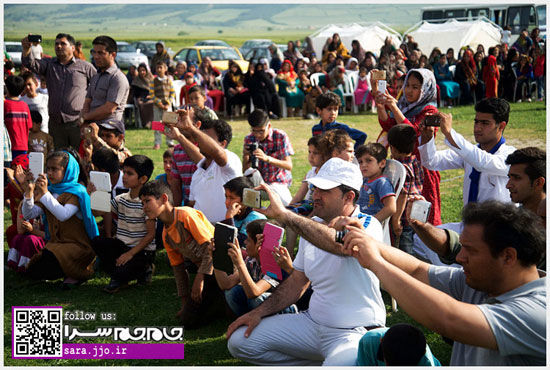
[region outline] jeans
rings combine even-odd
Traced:
[[[403,227],[402,233],[400,237],[399,244],[399,249],[411,255],[413,254],[413,238],[415,233],[411,226],[408,225]]]
[[[255,298],[247,298],[244,288],[240,285],[237,285],[232,288],[228,290],[224,291],[227,304],[236,315],[240,316],[252,310],[257,307],[270,296],[271,293],[264,293]],[[280,312],[281,313],[297,313],[296,305],[291,305]]]

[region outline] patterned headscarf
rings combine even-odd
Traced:
[[[410,119],[418,114],[428,105],[436,106],[437,96],[437,87],[435,77],[432,71],[424,68],[417,69],[412,69],[408,72],[403,85],[405,88],[410,74],[414,71],[420,74],[423,78],[420,96],[416,102],[408,102],[404,94],[398,101],[398,107],[406,118]]]
[[[19,165],[21,165],[22,169],[24,170],[28,169],[29,165],[29,161],[28,154],[20,154],[12,160],[12,164],[11,162],[12,167]]]

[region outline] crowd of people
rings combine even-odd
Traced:
[[[182,305],[177,317],[186,328],[198,328],[217,316],[237,318],[227,329],[228,349],[233,356],[256,365],[440,365],[418,327],[404,323],[387,328],[381,285],[414,321],[454,342],[450,365],[544,365],[546,361],[545,215],[546,203],[546,153],[537,147],[515,148],[503,136],[511,115],[508,101],[498,97],[499,85],[488,80],[474,107],[473,144],[453,129],[453,116],[438,111],[438,96],[449,100],[456,89],[450,82],[448,63],[455,63],[471,83],[477,61],[470,50],[462,49],[457,63],[452,52],[423,59],[412,40],[396,49],[388,40],[377,57],[363,51],[358,41],[349,52],[335,33],[327,42],[318,61],[308,46],[302,49],[292,41],[283,54],[272,44],[272,62],[262,61],[244,73],[232,62],[223,77],[227,116],[233,115],[233,106],[245,105],[251,133],[244,138],[239,155],[227,149],[234,136],[231,124],[218,118],[223,100],[213,87],[220,72],[210,65],[173,67],[161,43],[153,75],[145,64],[139,66],[129,80],[116,65],[117,42],[107,35],[92,40],[95,66],[75,56],[76,42],[70,34],[57,34],[54,59],[35,54],[27,37],[23,38],[22,73],[5,77],[4,124],[4,193],[13,223],[6,231],[8,267],[37,280],[63,279],[64,289],[74,289],[102,271],[111,278],[104,291],[113,295],[133,282],[145,286],[153,280],[157,250],[165,249]],[[124,108],[131,90],[136,98],[153,101],[153,121],[163,121],[163,128],[155,130],[155,149],[160,148],[164,134],[168,148],[163,155],[163,174],[151,179],[156,164],[145,155],[134,155],[125,144]],[[288,134],[276,127],[280,95],[291,113],[318,118],[307,144],[309,169],[297,193],[291,194],[294,147]],[[377,115],[382,133],[376,141],[366,142],[367,134],[337,120],[346,103],[339,86],[348,71],[359,71],[362,103],[369,102]],[[440,170],[464,169],[462,222],[441,225]],[[286,246],[276,245],[271,255],[281,274],[266,272],[266,259],[260,254],[270,227],[286,228]],[[215,230],[223,224],[236,228],[235,238],[226,245],[232,268],[226,272],[217,262]],[[92,205],[97,190],[89,171],[106,173],[111,183],[109,212]],[[270,202],[266,208],[252,207],[245,198],[249,188],[259,190]],[[43,173],[33,173],[29,153],[43,152]],[[522,52],[545,55],[524,37],[517,42]],[[173,104],[175,76],[185,79],[179,103]],[[499,70],[494,47],[481,70]],[[427,202],[432,210],[423,218],[414,211]],[[394,181],[389,168],[402,169],[402,181]],[[436,135],[444,137],[445,150],[436,150]],[[309,72],[321,73],[318,84],[312,84]],[[176,111],[176,120],[164,120],[164,112]],[[386,79],[388,89],[378,92],[379,79]]]

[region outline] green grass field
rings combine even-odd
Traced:
[[[225,331],[229,321],[225,319],[219,319],[198,330],[186,330],[185,335],[185,360],[11,360],[11,306],[63,306],[65,310],[92,312],[113,312],[118,315],[115,322],[93,321],[74,321],[68,323],[90,331],[99,326],[177,326],[174,315],[180,309],[172,272],[163,250],[156,257],[156,271],[151,285],[146,287],[133,286],[114,295],[103,293],[100,289],[109,282],[107,276],[100,274],[75,290],[61,291],[61,281],[47,282],[33,282],[18,274],[6,270],[4,276],[4,364],[10,366],[71,366],[75,365],[140,366],[160,365],[179,366],[185,365],[216,366],[247,365],[232,358],[226,348]],[[543,103],[512,104],[510,122],[505,132],[507,142],[517,147],[534,146],[546,148],[546,112]],[[296,153],[293,159],[294,167],[292,172],[294,181],[291,191],[295,192],[309,168],[306,144],[315,121],[289,118],[273,122],[274,127],[285,130],[289,134]],[[442,180],[441,187],[443,222],[459,221],[462,205],[462,170],[441,172]],[[129,129],[126,134],[128,147],[136,154],[145,154],[152,158],[156,165],[154,176],[162,172],[162,150],[153,151],[153,133],[144,129]],[[368,135],[367,141],[374,141],[380,131],[375,114],[362,113],[358,115],[347,114],[340,116],[338,120],[365,131]],[[441,110],[453,114],[454,128],[473,142],[472,128],[474,115],[473,106],[467,106]],[[435,356],[445,365],[449,364],[451,348],[438,335],[424,328],[429,343]],[[233,128],[233,140],[228,148],[241,156],[243,139],[250,129],[244,118],[230,121]],[[383,293],[387,311],[387,326],[401,322],[415,323],[406,313],[400,310],[396,314],[391,311],[389,295]],[[8,227],[11,219],[8,210],[4,208],[4,226]],[[110,343],[114,341],[92,339],[92,343]],[[437,140],[438,147],[443,148],[441,136]],[[7,247],[5,243],[5,259],[7,255]]]

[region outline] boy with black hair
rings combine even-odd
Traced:
[[[28,152],[40,152],[44,153],[44,163],[49,153],[54,151],[54,145],[53,138],[47,133],[41,130],[42,124],[42,116],[39,111],[31,110],[30,113],[32,121],[32,126],[31,130],[29,134],[28,145]]]
[[[154,240],[155,234],[155,220],[147,218],[143,210],[143,205],[139,196],[140,189],[149,179],[154,169],[154,165],[151,159],[143,155],[134,155],[125,160],[123,166],[123,183],[130,191],[115,197],[111,202],[111,211],[113,218],[117,220],[116,238],[111,238],[108,233],[105,238],[98,237],[92,240],[92,247],[99,258],[103,269],[111,276],[110,284],[103,289],[108,293],[115,293],[127,285],[129,281],[137,279],[139,284],[149,284],[152,277],[155,246]]]
[[[386,165],[387,150],[384,146],[378,143],[368,143],[370,144],[360,146],[355,153],[363,178],[363,183],[358,201],[361,212],[372,215],[382,222],[396,212],[396,202],[395,191],[389,179],[382,174]]]
[[[405,124],[399,124],[392,127],[388,132],[388,141],[390,146],[392,158],[398,161],[405,167],[406,173],[406,177],[401,191],[396,201],[396,211],[391,219],[392,226],[395,236],[395,242],[400,249],[412,255],[413,249],[413,241],[414,231],[412,227],[408,224],[404,210],[406,206],[408,197],[415,195],[421,195],[423,182],[423,171],[420,162],[413,153],[416,140],[416,133],[412,126]]]
[[[11,143],[12,158],[16,158],[19,154],[27,154],[29,133],[32,127],[31,115],[28,106],[25,102],[21,101],[19,97],[25,88],[25,82],[23,77],[10,75],[5,80],[5,84],[7,96],[4,102],[4,123],[7,129]]]
[[[253,183],[248,177],[240,176],[229,181],[223,185],[225,193],[225,205],[227,209],[226,218],[223,222],[230,225],[234,226],[239,230],[238,235],[238,241],[242,246],[247,237],[247,233],[246,228],[249,223],[257,219],[265,219],[265,215],[252,210],[252,208],[242,204],[244,189],[254,187]]]
[[[441,366],[440,362],[435,358],[426,342],[424,334],[417,328],[408,324],[401,323],[392,325],[390,328],[380,328],[369,331],[360,339],[356,366]]]
[[[346,131],[355,142],[355,149],[364,143],[367,137],[367,134],[359,130],[352,128],[345,124],[336,122],[338,115],[338,110],[341,105],[340,99],[337,94],[329,91],[318,96],[315,101],[317,114],[321,117],[320,122],[312,127],[312,135],[320,135],[329,130],[336,129],[342,129]]]
[[[182,321],[186,328],[195,327],[206,322],[206,318],[213,314],[221,312],[212,312],[224,308],[222,295],[214,279],[212,259],[208,250],[210,242],[214,235],[214,228],[201,211],[188,207],[174,207],[172,203],[172,195],[168,186],[160,180],[154,180],[144,185],[141,189],[139,194],[142,201],[145,214],[150,220],[157,219],[164,223],[163,238],[164,246],[174,273],[178,295],[181,299],[182,307],[176,316]],[[198,269],[191,288],[189,290],[189,276],[185,266],[185,260],[191,261]]]
[[[115,153],[121,166],[122,166],[125,160],[133,154],[130,151],[124,144],[125,130],[124,122],[116,119],[111,119],[107,120],[101,121],[96,124],[92,122],[83,129],[86,142],[84,145],[88,144],[93,146],[93,152],[101,148],[108,148]]]
[[[211,120],[217,120],[218,118],[217,114],[211,109],[205,105],[207,98],[206,92],[203,86],[196,85],[191,87],[188,91],[188,98],[185,103],[192,105],[195,110],[195,114],[201,117],[200,121]]]
[[[272,189],[276,191],[285,205],[289,204],[292,198],[289,188],[292,182],[292,159],[291,157],[294,153],[289,137],[284,131],[278,129],[272,128],[268,113],[260,109],[255,109],[248,117],[248,121],[252,132],[244,138],[243,159],[243,171],[250,167],[258,169],[264,181],[271,186]],[[252,147],[256,148],[252,151]]]
[[[246,257],[244,257],[238,241],[237,244],[229,243],[228,254],[236,268],[233,273],[229,275],[225,272],[214,268],[214,274],[219,287],[224,291],[225,298],[228,305],[236,316],[240,316],[257,307],[271,295],[271,291],[279,285],[280,281],[266,274],[262,274],[261,262],[259,255],[259,250],[262,244],[263,238],[263,230],[267,221],[265,218],[255,220],[249,223],[246,227],[248,235],[242,244],[246,249]],[[298,310],[294,303],[280,311],[280,313],[296,313]],[[292,261],[286,252],[288,260],[289,268],[288,274],[292,273]],[[286,250],[283,246],[281,250]]]
[[[515,151],[507,157],[505,163],[510,166],[506,187],[510,192],[511,200],[516,203],[520,203],[523,207],[536,213],[540,203],[546,199],[546,153],[541,149],[534,147],[527,147]]]
[[[214,223],[225,219],[225,210],[223,206],[225,199],[223,186],[227,181],[242,175],[242,164],[237,155],[226,149],[232,138],[232,128],[228,123],[222,120],[207,121],[200,123],[200,130],[193,122],[192,117],[194,113],[194,108],[179,110],[180,116],[177,127],[172,128],[171,135],[179,141],[185,151],[198,167],[193,174],[191,179],[189,200],[188,205],[202,211],[210,222]]]

